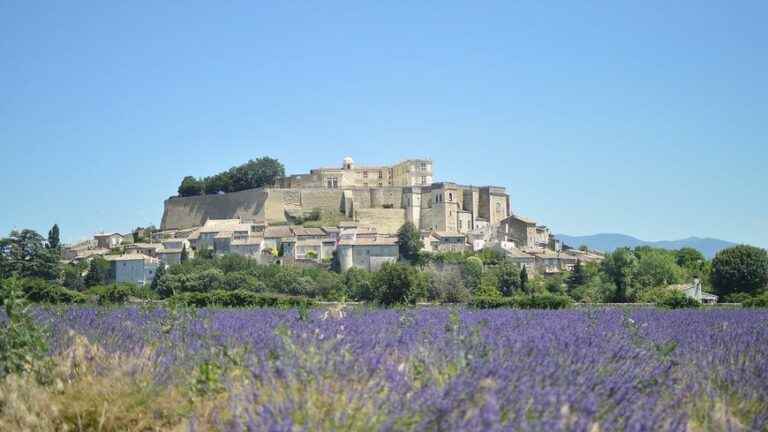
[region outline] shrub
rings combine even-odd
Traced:
[[[373,284],[373,274],[365,270],[353,267],[344,273],[344,284],[351,298],[355,300],[364,301],[375,301],[375,292]]]
[[[198,292],[192,292],[179,294],[175,295],[168,300],[172,304],[180,304],[197,307],[209,307],[213,306],[230,307],[277,307],[281,308],[304,307],[309,307],[314,305],[314,301],[305,297],[276,294],[256,293],[244,290],[229,291],[218,290],[204,293]]]
[[[747,293],[740,292],[738,293],[734,293],[727,295],[723,298],[723,302],[728,303],[744,303],[752,299],[753,296]]]
[[[514,298],[508,297],[495,296],[491,297],[489,296],[483,296],[481,297],[475,297],[469,302],[469,306],[481,309],[489,309],[507,307],[515,307]]]
[[[42,330],[36,326],[28,311],[27,305],[24,300],[22,291],[16,279],[10,279],[5,281],[0,281],[0,303],[3,307],[6,316],[4,321],[0,323],[0,378],[8,374],[35,371],[39,363],[45,358],[47,347],[45,336]]]
[[[427,299],[444,303],[463,303],[469,301],[471,294],[465,285],[461,272],[457,270],[448,270],[440,272],[431,272],[429,276],[428,291]]]
[[[690,297],[679,291],[672,291],[663,296],[656,301],[656,306],[670,309],[693,308],[697,308],[701,306],[700,302]]]
[[[764,293],[750,298],[742,302],[743,307],[760,308],[768,308],[768,292],[764,292]]]
[[[465,261],[462,270],[462,276],[464,280],[464,284],[470,291],[474,291],[478,289],[481,283],[483,271],[483,263],[481,259],[475,256],[469,256]]]
[[[516,308],[517,307],[523,309],[560,309],[569,307],[573,303],[569,296],[547,293],[537,293],[531,296],[523,295],[513,297]]]
[[[16,281],[19,287],[28,301],[39,303],[60,304],[85,303],[86,298],[84,295],[80,293],[49,282],[45,280],[37,278],[27,278]]]
[[[507,307],[525,309],[560,309],[569,307],[573,301],[567,296],[548,293],[537,293],[530,296],[524,295],[520,295],[512,297],[476,297],[471,300],[470,306],[482,309],[487,309]]]
[[[425,296],[426,292],[426,284],[425,275],[419,272],[411,266],[403,264],[393,263],[388,263],[383,265],[381,269],[374,274],[374,287],[376,294],[376,300],[383,305],[408,304],[414,304],[418,298]]]

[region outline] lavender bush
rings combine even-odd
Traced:
[[[160,428],[273,431],[316,430],[489,430],[544,431],[767,430],[768,417],[768,310],[623,310],[611,309],[545,311],[448,309],[356,310],[337,320],[319,308],[306,313],[282,310],[206,310],[72,307],[37,311],[37,320],[49,326],[53,358],[69,358],[74,338],[84,336],[106,358],[118,358],[131,379],[146,383],[144,389],[164,389],[158,400],[178,400],[174,415],[158,413],[151,403],[142,416],[164,419]],[[93,374],[109,374],[110,363],[95,368]]]

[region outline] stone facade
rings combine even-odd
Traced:
[[[412,222],[421,230],[469,234],[481,224],[496,225],[510,215],[510,200],[504,188],[493,186],[478,187],[461,185],[450,182],[433,182],[433,162],[427,159],[410,159],[391,166],[358,166],[348,157],[340,168],[317,168],[306,174],[291,176],[278,180],[274,186],[226,194],[189,197],[176,197],[166,200],[161,230],[178,230],[202,226],[210,219],[240,219],[245,222],[257,222],[269,225],[290,223],[298,215],[306,214],[316,209],[326,213],[335,213],[377,228],[381,234],[394,234],[404,222]]]

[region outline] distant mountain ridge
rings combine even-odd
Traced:
[[[679,249],[685,247],[690,247],[700,251],[703,255],[709,259],[713,258],[719,251],[737,245],[737,244],[723,240],[711,238],[690,237],[685,239],[666,241],[644,241],[628,235],[612,233],[602,233],[588,236],[571,236],[564,234],[557,234],[556,237],[569,246],[576,248],[582,245],[586,245],[592,249],[609,252],[621,247],[628,247],[633,248],[639,246],[649,246],[667,249]]]

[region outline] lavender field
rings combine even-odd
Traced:
[[[201,430],[300,431],[331,430],[418,430],[645,431],[768,430],[768,310],[701,310],[613,309],[546,311],[449,309],[445,308],[350,311],[341,319],[328,318],[323,310],[183,310],[77,307],[36,311],[37,320],[49,326],[56,382],[47,386],[9,378],[0,389],[0,429],[57,430]]]

